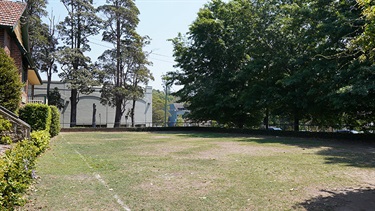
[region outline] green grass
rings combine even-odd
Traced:
[[[365,147],[314,140],[283,138],[270,138],[238,136],[227,134],[195,133],[98,133],[62,133],[52,141],[51,148],[39,159],[36,172],[39,177],[38,182],[28,196],[30,201],[23,209],[28,210],[38,209],[47,210],[123,210],[125,206],[133,210],[302,210],[307,209],[302,204],[320,195],[322,191],[343,190],[350,188],[362,188],[366,182],[366,175],[375,168],[374,152]]]

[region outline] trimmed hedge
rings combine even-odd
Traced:
[[[60,130],[60,114],[58,108],[55,106],[50,106],[51,110],[52,117],[51,121],[50,132],[51,137],[57,136],[59,134]]]
[[[43,104],[26,104],[24,107],[20,108],[19,112],[19,116],[20,118],[31,126],[32,131],[36,131],[45,130],[49,132],[50,130],[52,116],[51,112],[51,108],[47,105]]]

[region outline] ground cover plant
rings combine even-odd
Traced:
[[[375,146],[309,139],[282,138],[276,137],[257,137],[229,134],[161,132],[136,132],[114,133],[94,132],[92,133],[61,133],[51,144],[51,148],[38,161],[36,173],[38,181],[30,192],[28,204],[21,209],[28,210],[191,210],[330,210],[353,206],[364,210],[375,207]]]

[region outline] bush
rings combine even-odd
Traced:
[[[0,115],[0,136],[1,134],[0,144],[8,144],[12,143],[12,141],[8,134],[10,132],[12,125],[9,121],[5,119]]]
[[[20,118],[31,126],[31,130],[34,131],[45,130],[49,132],[50,130],[51,120],[52,116],[51,113],[51,109],[48,105],[42,104],[28,104],[21,108],[19,112],[19,116]]]
[[[0,210],[13,210],[15,206],[20,206],[24,205],[25,201],[23,197],[32,182],[34,176],[33,171],[37,156],[46,150],[49,144],[49,132],[45,131],[37,131],[31,133],[31,140],[24,140],[16,144],[13,148],[6,151],[4,156],[0,160]]]
[[[38,155],[42,153],[49,147],[50,139],[50,135],[48,131],[44,130],[42,131],[35,131],[31,133],[31,140],[32,144],[38,148],[37,152],[37,156]]]
[[[30,140],[25,140],[18,143],[11,149],[6,151],[4,157],[0,161],[0,208],[7,210],[13,210],[14,206],[23,205],[25,201],[23,197],[25,193],[32,181],[33,177],[33,169],[35,165],[35,161],[37,154],[38,149]]]
[[[59,134],[60,130],[60,114],[58,108],[55,106],[50,106],[51,110],[52,117],[51,121],[50,132],[51,137],[57,136]]]
[[[23,85],[21,81],[18,69],[15,65],[14,60],[8,56],[5,52],[3,48],[0,48],[0,105],[4,107],[13,112],[17,112],[18,109],[21,102],[21,92]]]

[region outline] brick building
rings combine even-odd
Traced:
[[[9,0],[0,0],[0,47],[4,49],[7,54],[12,58],[13,58],[18,69],[21,81],[25,84],[22,95],[22,103],[28,103],[28,96],[32,96],[33,94],[34,85],[41,85],[42,81],[38,72],[33,66],[34,66],[30,57],[30,52],[28,44],[28,33],[26,21],[24,17],[25,11],[27,6],[25,3],[8,1]]]

